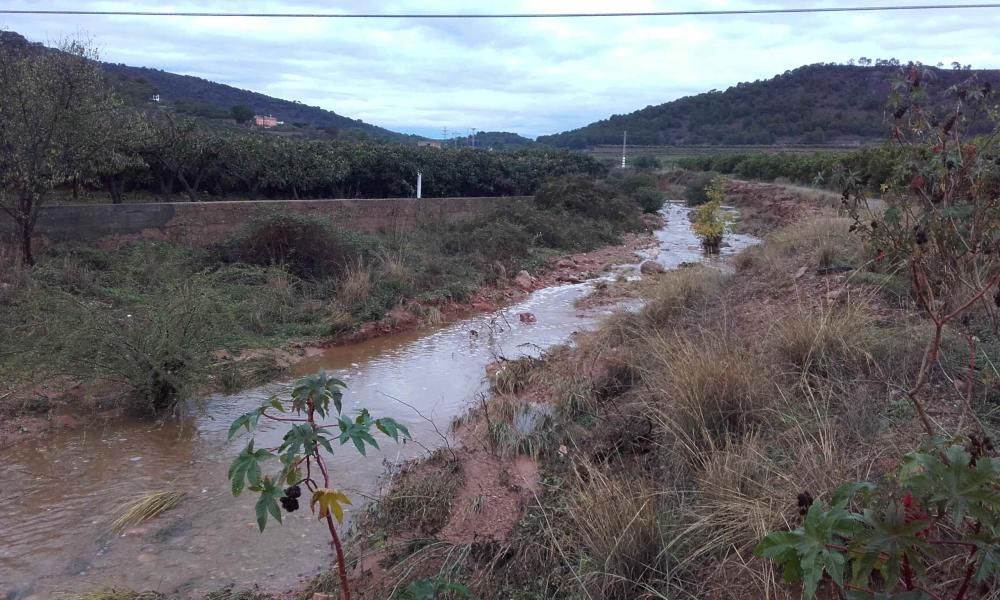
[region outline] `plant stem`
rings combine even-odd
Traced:
[[[351,600],[351,594],[347,576],[346,565],[342,546],[334,525],[332,516],[328,513],[326,519],[328,527],[336,553],[338,567],[338,571],[341,585],[341,593],[343,600]]]

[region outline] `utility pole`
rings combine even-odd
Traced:
[[[623,131],[622,155],[621,168],[624,169],[626,168],[626,150],[627,130]]]

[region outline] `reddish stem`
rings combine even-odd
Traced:
[[[328,527],[336,553],[338,566],[338,570],[341,586],[342,599],[346,600],[350,600],[351,596],[349,584],[347,576],[346,565],[342,546],[331,515],[328,513],[326,519]]]
[[[904,586],[907,591],[914,591],[913,572],[906,554],[904,553],[902,563],[902,577]]]
[[[973,545],[970,549],[968,557],[969,564],[967,567],[963,581],[953,600],[964,600],[968,591],[972,578],[975,572],[976,563],[974,559],[975,555],[978,550],[978,546]],[[974,534],[978,534],[981,528],[981,523],[977,522],[973,529]]]

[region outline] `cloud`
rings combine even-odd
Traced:
[[[950,10],[847,14],[581,19],[405,20],[8,16],[0,24],[40,42],[87,34],[107,60],[189,74],[325,108],[392,129],[422,132],[471,128],[514,131],[531,136],[560,131],[686,95],[766,78],[807,63],[839,61],[862,56],[967,63],[986,68],[1000,66],[1000,47],[990,42],[1000,21],[1000,10]],[[221,0],[181,1],[165,6],[156,2],[16,0],[5,4],[10,8],[178,11],[343,12],[470,12],[468,4],[442,0],[346,1],[333,8],[323,1],[225,2]],[[792,0],[765,2],[726,0],[697,1],[605,0],[498,0],[475,10],[498,12],[575,12],[798,7]]]

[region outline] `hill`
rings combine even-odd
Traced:
[[[639,145],[800,144],[823,144],[854,143],[886,139],[883,115],[885,100],[890,91],[890,81],[898,72],[898,61],[880,61],[877,66],[822,64],[803,66],[767,80],[738,84],[723,91],[712,91],[645,108],[625,115],[616,115],[580,128],[557,134],[539,137],[537,142],[561,147],[582,148],[602,144],[620,144],[623,130],[627,130],[629,142]],[[1000,82],[1000,70],[931,69],[930,89],[932,96],[942,97],[945,89],[973,75],[984,81]]]
[[[289,128],[324,131],[330,134],[367,137],[380,140],[411,141],[423,138],[395,132],[318,107],[306,105],[300,102],[281,99],[192,76],[178,74],[151,68],[104,62],[100,64],[110,78],[128,97],[137,102],[148,102],[152,94],[159,94],[161,105],[173,108],[182,113],[213,119],[230,119],[233,106],[247,106],[256,114],[269,114],[288,124]],[[0,30],[0,43],[22,45],[45,51],[43,44],[31,42],[16,32]]]

